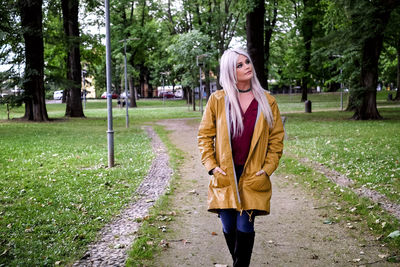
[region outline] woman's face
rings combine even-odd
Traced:
[[[243,55],[239,55],[236,66],[237,82],[244,82],[250,80],[253,76],[253,69],[250,61],[247,57]]]

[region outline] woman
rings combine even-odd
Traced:
[[[233,266],[249,266],[254,240],[254,220],[256,215],[267,215],[270,211],[271,185],[270,177],[277,167],[282,154],[284,131],[278,107],[275,99],[262,88],[257,78],[249,55],[241,49],[232,49],[225,51],[220,60],[220,83],[223,89],[212,94],[207,104],[198,132],[198,144],[201,154],[202,163],[212,177],[209,184],[208,195],[208,211],[217,213],[220,217],[226,242],[233,259]]]

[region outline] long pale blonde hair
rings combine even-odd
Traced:
[[[230,104],[230,118],[233,129],[233,136],[239,136],[243,131],[243,123],[240,105],[238,99],[237,77],[236,70],[237,62],[239,55],[243,55],[249,59],[251,63],[253,71],[253,76],[251,80],[251,86],[253,94],[259,105],[266,121],[268,124],[270,129],[273,128],[273,115],[269,103],[265,94],[265,90],[261,86],[257,77],[251,58],[245,50],[236,48],[237,49],[230,49],[225,51],[220,60],[220,77],[219,81],[224,90]]]

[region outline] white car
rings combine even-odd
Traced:
[[[63,90],[58,90],[54,92],[53,95],[53,99],[56,100],[61,100],[63,96]]]

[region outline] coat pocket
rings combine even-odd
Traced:
[[[214,174],[211,179],[211,186],[215,188],[221,188],[225,187],[230,186],[229,176],[228,175],[224,175],[218,172]]]
[[[245,184],[247,186],[252,190],[260,192],[266,192],[270,190],[271,190],[271,184],[270,179],[268,175],[264,173],[264,174],[258,176],[256,175],[252,176],[248,179],[246,179]]]

